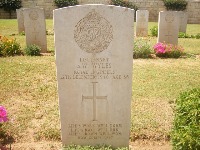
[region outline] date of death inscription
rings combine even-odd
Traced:
[[[74,70],[73,70],[68,71],[68,73],[61,75],[60,79],[69,80],[76,80],[95,79],[108,79],[121,80],[128,79],[130,78],[128,74],[121,74],[117,72],[115,68],[114,70],[111,62],[110,59],[111,58],[79,58],[78,63],[74,66]]]
[[[89,140],[106,139],[110,139],[117,136],[121,136],[122,134],[122,124],[68,124],[68,136],[75,136],[79,139],[82,140]]]

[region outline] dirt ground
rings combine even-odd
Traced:
[[[61,150],[61,143],[59,142],[34,142],[32,143],[16,143],[11,145],[11,150]],[[161,141],[157,142],[153,141],[149,141],[148,140],[144,141],[139,141],[131,142],[130,145],[130,150],[171,150],[172,148],[169,142]],[[9,145],[7,145],[7,148],[9,148]]]

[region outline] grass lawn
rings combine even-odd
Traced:
[[[15,149],[25,150],[26,149],[59,149],[61,145],[58,99],[57,91],[56,72],[55,60],[54,56],[28,57],[30,56],[17,56],[13,57],[0,58],[0,104],[7,108],[10,120],[10,123],[4,125],[2,128],[9,133],[11,137],[10,141],[15,141],[15,144],[12,144]],[[134,141],[143,140],[156,141],[161,143],[169,140],[170,129],[172,125],[173,115],[173,110],[174,102],[179,95],[179,93],[193,88],[199,87],[200,83],[200,57],[190,57],[192,58],[168,59],[134,59],[132,89],[133,93],[132,98],[132,109],[131,128],[130,143]],[[0,20],[0,35],[11,36],[16,38],[23,49],[25,46],[25,36],[18,35],[17,28],[17,20]],[[185,52],[191,54],[200,55],[200,39],[179,39],[179,43],[185,48]],[[200,29],[200,25],[192,25],[188,24],[187,34],[197,34]],[[47,36],[47,38],[49,51],[54,51],[53,35],[51,34]],[[49,33],[53,33],[53,27],[52,20],[46,20],[47,30]],[[156,38],[152,37],[147,38],[152,43],[152,47],[156,42]],[[149,23],[150,27],[158,23]]]

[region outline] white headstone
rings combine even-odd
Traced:
[[[179,18],[180,16],[179,20],[180,18],[179,27],[179,32],[183,32],[186,33],[187,23],[188,17],[188,13],[187,12],[179,11]]]
[[[79,0],[79,4],[109,4],[109,1],[111,0]]]
[[[23,10],[24,18],[25,33],[26,37],[26,44],[28,45],[32,44],[36,44],[36,45],[40,46],[42,51],[40,52],[44,53],[47,52],[47,46],[46,29],[46,24],[44,14],[44,10],[41,8],[28,8]]]
[[[137,10],[136,13],[136,36],[148,36],[148,25],[149,11],[147,10]]]
[[[24,32],[25,31],[24,22],[23,8],[19,9],[16,9],[17,15],[18,29],[18,33]]]
[[[158,25],[159,23],[158,30],[158,42],[165,42],[171,44],[177,45],[178,43],[179,24],[179,15],[177,11],[163,11],[159,12],[159,18]]]
[[[131,9],[105,5],[82,5],[54,10],[54,24],[55,36],[56,58],[59,101],[61,120],[62,141],[64,145],[74,144],[85,145],[97,145],[102,144],[111,145],[115,147],[124,147],[129,145],[130,116],[131,112],[130,106],[131,102],[132,73],[133,39],[134,10]]]

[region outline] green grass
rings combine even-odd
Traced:
[[[20,44],[22,49],[24,49],[26,47],[26,43],[25,38],[27,38],[23,35],[21,35],[18,33],[18,29],[17,20],[15,19],[0,19],[0,32],[1,30],[0,35],[1,35],[9,37],[13,37],[17,39],[17,40]],[[51,34],[47,36],[47,43],[48,51],[54,51],[54,44],[53,27],[53,23],[52,19],[47,19],[46,22],[46,31],[49,31],[47,32]]]
[[[200,25],[198,24],[187,24],[187,28],[186,33],[190,35],[194,35],[198,33],[200,33]],[[158,23],[156,22],[149,22],[148,25],[148,30],[149,28],[148,32],[149,30],[148,34],[150,35],[150,29],[155,26],[158,26]]]
[[[6,19],[0,19],[0,31],[1,31],[0,35],[9,36],[11,36],[17,39],[17,40],[21,45],[22,49],[24,49],[26,45],[25,40],[25,36],[19,35],[18,33],[17,24],[17,20],[15,19],[8,20]],[[183,46],[184,48],[186,53],[198,55],[200,54],[200,39],[193,39],[183,38],[179,38],[179,45]],[[53,23],[52,19],[47,19],[46,22],[46,30],[51,34],[47,36],[47,43],[48,51],[52,52],[53,50],[54,52],[54,44],[53,27]],[[200,25],[198,24],[188,24],[187,27],[187,34],[192,35],[192,34],[195,35],[198,33],[200,33]],[[157,42],[157,38],[155,37],[148,37],[148,39],[146,39],[150,41],[152,47]],[[153,26],[157,25],[157,22],[149,22],[148,28],[149,36],[150,34],[150,30]]]
[[[56,72],[55,60],[54,56],[31,57],[27,56],[18,56],[12,57],[0,58],[0,104],[5,106],[7,109],[11,123],[3,127],[4,130],[10,133],[19,145],[23,143],[30,143],[36,141],[52,141],[60,142],[60,130],[59,113],[57,89]],[[131,134],[130,138],[132,141],[139,139],[168,140],[173,118],[173,112],[172,110],[175,99],[179,96],[179,93],[193,88],[199,87],[200,83],[199,73],[200,74],[200,58],[190,57],[192,58],[170,59],[138,59],[133,61],[133,83],[132,89],[133,93],[132,100]],[[17,24],[16,20],[0,20],[0,27],[1,35],[14,36],[20,43],[22,47],[25,47],[25,36],[18,35],[17,30]],[[179,43],[185,47],[187,53],[200,54],[200,40],[194,39],[179,39]],[[194,34],[200,31],[200,25],[192,25],[188,25],[188,31]],[[53,35],[48,35],[48,50],[54,51]],[[47,30],[51,33],[53,30],[52,20],[47,20]],[[156,38],[146,38],[151,41],[152,46],[156,42]],[[151,26],[156,23],[150,23]],[[24,147],[20,147],[22,150]]]

